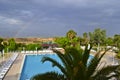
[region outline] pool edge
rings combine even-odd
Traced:
[[[20,74],[17,80],[20,80],[22,71],[24,64],[26,56],[26,54],[23,54],[23,58],[22,63],[20,69]]]

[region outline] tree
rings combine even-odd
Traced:
[[[73,30],[69,30],[66,34],[66,38],[68,39],[70,46],[77,47],[79,46],[80,48],[80,39],[81,38],[77,37],[77,33]]]
[[[85,33],[83,33],[83,38],[88,39],[88,35],[85,31]]]
[[[12,38],[8,40],[8,47],[10,51],[15,51],[17,49],[15,40]]]
[[[4,51],[7,52],[8,52],[8,42],[7,41],[3,41]]]
[[[88,65],[88,63],[90,52],[90,51],[92,47],[88,47],[88,45],[87,45],[84,51],[80,49],[79,50],[73,47],[68,47],[70,48],[65,49],[65,54],[63,54],[60,52],[56,50],[53,50],[58,56],[60,59],[62,63],[63,64],[61,64],[54,59],[53,59],[49,57],[43,57],[42,61],[43,63],[47,61],[51,62],[54,68],[54,66],[55,66],[59,68],[61,70],[62,74],[60,74],[56,72],[53,74],[53,72],[49,72],[49,74],[52,74],[52,76],[54,75],[58,75],[59,77],[62,76],[62,79],[57,79],[60,80],[102,80],[100,79],[105,80],[107,80],[112,78],[113,77],[119,78],[118,77],[118,72],[115,70],[117,69],[119,65],[114,66],[110,66],[104,67],[100,69],[98,69],[98,66],[100,61],[106,52],[106,51],[102,54],[99,53],[94,56],[90,61]],[[35,77],[42,76],[44,76],[48,74],[48,72],[47,73],[41,74],[34,76],[33,76],[31,80],[41,80],[39,77],[39,79]],[[47,80],[49,76],[46,76],[44,80]],[[111,73],[114,72],[115,74],[110,75],[110,73]],[[54,80],[56,77],[52,77],[53,79]],[[108,76],[109,75],[111,76]],[[103,78],[105,79],[102,79]]]
[[[21,43],[17,43],[16,46],[18,51],[22,51],[24,46],[25,49],[26,45],[27,44]]]
[[[66,37],[71,40],[76,37],[77,33],[73,30],[69,30],[66,34]]]
[[[29,44],[27,45],[26,46],[26,50],[37,50],[35,49],[40,50],[41,48],[42,47],[38,44]]]
[[[81,41],[80,44],[83,45],[87,44],[89,41],[88,37],[88,33],[84,32],[86,33],[83,33],[83,36],[80,41]]]
[[[120,58],[120,35],[116,34],[115,36],[114,34],[114,41],[113,41],[116,48],[117,48],[116,52],[118,52],[117,57]]]
[[[105,44],[106,34],[106,30],[102,30],[99,28],[98,28],[93,31],[95,32],[90,33],[92,32],[89,32],[90,40],[90,42],[96,44],[94,45],[98,45],[98,50],[99,52],[99,48],[100,44],[104,45]]]
[[[114,35],[114,43],[116,47],[120,48],[120,35],[116,35],[118,34]]]
[[[69,40],[65,37],[59,37],[55,38],[55,42],[61,47],[64,48],[70,45]]]
[[[74,38],[71,40],[70,41],[71,46],[70,44],[70,46],[78,48],[80,48],[80,37],[76,37]]]
[[[77,33],[73,30],[69,30],[66,34],[66,36],[64,37],[59,37],[58,39],[58,36],[55,40],[55,42],[59,44],[60,46],[64,48],[72,46],[76,47],[80,47],[80,39],[81,38],[77,37]]]
[[[111,46],[113,46],[114,45],[113,40],[113,38],[109,37],[108,38],[107,37],[105,41],[106,45]]]

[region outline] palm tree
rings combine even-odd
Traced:
[[[82,43],[87,44],[89,42],[88,37],[88,33],[84,32],[86,33],[83,33],[83,38],[84,42]]]
[[[66,34],[66,37],[71,40],[72,39],[76,37],[77,33],[73,30],[69,30]]]
[[[71,46],[76,47],[77,44],[80,44],[80,39],[81,38],[77,37],[77,33],[73,30],[69,30],[66,34],[66,38],[68,39],[70,47]]]
[[[44,57],[42,60],[43,63],[47,61],[50,61],[51,62],[53,67],[56,66],[61,70],[62,74],[55,73],[51,72],[49,74],[54,75],[56,76],[52,77],[53,79],[58,80],[107,80],[113,77],[118,77],[118,72],[115,70],[117,69],[119,65],[114,66],[110,66],[104,67],[100,69],[98,69],[98,66],[101,59],[103,57],[107,50],[103,53],[101,55],[99,51],[93,58],[92,57],[92,61],[91,59],[88,65],[88,62],[90,54],[90,51],[92,47],[87,45],[84,51],[80,49],[79,50],[75,48],[71,47],[70,47],[66,49],[65,50],[65,54],[63,54],[59,51],[55,50],[53,50],[58,56],[60,59],[62,63],[63,64],[61,64],[55,60],[49,57]],[[40,74],[37,76],[42,76],[49,75],[46,73],[44,74]],[[33,77],[32,80],[41,80],[34,77]],[[60,79],[55,77],[57,76],[55,75],[59,75],[57,77],[60,76],[58,77],[62,76],[62,78]],[[49,80],[47,79],[42,79],[45,80]],[[110,74],[113,73],[115,74]],[[44,77],[47,78],[49,77]]]

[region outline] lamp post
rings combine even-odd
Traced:
[[[25,47],[23,47],[23,52],[25,52]]]
[[[37,51],[37,46],[36,48],[36,53]]]
[[[7,54],[9,52],[9,48],[7,48]]]
[[[4,51],[2,51],[2,62],[4,62]]]
[[[4,58],[4,48],[2,51],[2,55]]]

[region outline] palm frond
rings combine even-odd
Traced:
[[[62,64],[61,64],[55,60],[49,57],[43,57],[42,62],[45,63],[43,62],[47,61],[51,62],[53,66],[55,66],[59,68],[63,74],[66,80],[94,80],[93,78],[95,78],[95,80],[107,80],[107,79],[113,77],[114,75],[114,77],[118,75],[116,71],[115,71],[118,66],[111,66],[103,67],[102,69],[98,69],[99,62],[100,62],[103,57],[109,49],[104,51],[102,54],[100,51],[90,60],[89,64],[87,63],[90,55],[90,51],[92,47],[91,45],[89,49],[87,44],[86,47],[84,51],[79,50],[73,47],[69,47],[65,49],[65,54],[63,54],[59,51],[54,49],[53,50],[57,55],[61,61]],[[105,76],[110,74],[108,73],[110,73],[113,72],[117,74],[115,75],[116,74],[108,76],[107,77]],[[61,78],[60,80],[65,80]],[[102,75],[102,79],[101,77],[100,75]],[[54,80],[53,78],[52,80]],[[57,80],[56,78],[55,80]]]
[[[86,67],[87,65],[88,60],[90,53],[90,51],[92,47],[91,45],[89,49],[87,48],[90,46],[86,45],[84,52],[82,56],[82,61]]]
[[[97,67],[99,62],[97,61],[99,61],[98,58],[99,57],[94,57],[90,62],[87,68],[86,69],[86,78],[89,78],[92,74],[93,76],[93,74],[95,71]]]
[[[100,61],[107,51],[107,50],[102,53],[100,53],[100,51],[96,54],[90,62],[87,69],[87,77],[89,77],[93,75],[96,70],[98,65]]]
[[[101,52],[99,51],[90,62],[90,64],[88,66],[87,73],[87,77],[89,77],[93,75],[95,73],[98,66],[101,60],[106,53],[109,49],[105,50],[103,53],[99,53]]]
[[[62,63],[65,67],[70,66],[71,62],[70,57],[69,60],[66,54],[62,54],[61,52],[57,50],[53,50],[57,55],[60,59]]]
[[[80,63],[78,62],[82,60],[82,51],[75,49],[77,48],[72,47],[70,48],[69,48],[65,50],[67,55],[68,54],[71,56],[72,64],[75,64]]]
[[[63,66],[58,62],[55,60],[49,57],[43,57],[41,61],[44,63],[46,61],[48,61],[52,63],[53,67],[56,66],[60,69],[62,73],[66,74],[67,73]]]
[[[74,66],[74,76],[75,80],[81,79],[79,80],[85,80],[85,72],[86,74],[85,69],[86,69],[82,61],[81,60],[75,68]]]
[[[101,69],[95,72],[97,73],[94,75],[94,78],[99,77],[101,75],[108,77],[106,76],[111,75],[111,77],[109,76],[110,79],[113,75],[114,76],[118,75],[116,72],[117,69],[120,65],[114,65],[116,66],[110,65],[112,66],[108,65],[110,66],[104,67]],[[109,74],[111,73],[115,72],[114,73],[116,74]]]
[[[66,73],[66,74],[67,77],[71,77],[72,73],[71,75],[72,71],[72,67],[71,62],[72,64],[71,60],[72,62],[71,58],[69,58],[67,57],[71,55],[62,54],[60,51],[56,50],[53,50],[57,55],[60,59],[64,67],[64,68],[66,71],[66,72],[70,71],[68,72],[70,73]]]
[[[45,72],[47,73],[39,74],[38,74],[32,77],[30,80],[66,80],[66,77],[65,79],[64,75],[54,72]]]

